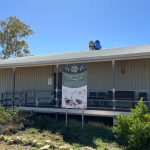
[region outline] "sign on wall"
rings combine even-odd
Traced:
[[[69,64],[64,66],[63,74],[62,91],[62,107],[65,108],[87,108],[87,66],[83,64]]]
[[[48,85],[52,85],[52,78],[50,78],[52,77],[48,78]]]

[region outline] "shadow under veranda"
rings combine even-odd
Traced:
[[[38,129],[41,131],[47,130],[54,134],[60,134],[63,138],[64,142],[71,144],[79,144],[83,146],[89,146],[94,148],[98,147],[97,146],[95,142],[96,139],[100,139],[104,142],[106,142],[110,143],[115,142],[115,139],[113,134],[112,129],[110,126],[99,123],[99,120],[95,121],[97,120],[91,122],[89,118],[88,117],[88,121],[86,120],[85,119],[84,127],[82,130],[81,124],[81,120],[78,119],[78,117],[74,118],[70,117],[68,117],[68,124],[66,127],[65,122],[65,117],[63,116],[58,116],[57,122],[54,116],[50,115],[40,114],[34,114],[34,115],[29,117],[28,119],[30,120],[31,124],[30,128],[31,127],[33,127]]]

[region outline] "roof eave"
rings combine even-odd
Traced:
[[[107,56],[93,57],[81,58],[69,59],[65,59],[49,61],[50,60],[44,61],[31,62],[21,63],[5,64],[0,64],[0,68],[6,68],[23,67],[40,66],[52,65],[61,64],[59,65],[63,64],[80,63],[98,62],[105,61],[119,60],[136,59],[146,58],[150,58],[150,52],[146,52],[148,53],[137,53],[133,54],[119,55]]]

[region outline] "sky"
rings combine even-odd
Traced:
[[[90,40],[100,40],[102,48],[110,48],[132,46],[137,45],[150,44],[150,0],[0,0],[0,20],[4,20],[11,16],[15,16],[30,26],[34,32],[34,34],[26,39],[29,44],[31,53],[35,55],[39,54],[58,53],[68,52],[75,51],[80,51],[84,50],[88,48],[88,44]]]

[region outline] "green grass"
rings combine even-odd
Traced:
[[[77,137],[81,135],[76,135],[76,137],[74,137],[75,133],[71,138],[70,140],[66,139],[64,139],[64,135],[63,135],[59,133],[52,133],[47,130],[48,131],[42,131],[37,133],[33,133],[26,131],[20,131],[17,133],[13,135],[4,135],[8,138],[14,139],[19,136],[22,139],[23,143],[21,144],[17,144],[18,147],[17,148],[18,150],[21,149],[29,148],[30,149],[38,149],[43,146],[48,144],[51,147],[48,149],[63,149],[67,150],[71,149],[76,150],[90,150],[94,149],[103,150],[123,150],[123,148],[116,144],[115,141],[108,140],[97,137],[92,137],[90,138],[86,137],[85,136],[83,140],[83,136],[79,137]],[[8,145],[8,144],[4,142],[0,142],[0,146],[3,150],[3,148],[7,149],[11,149],[12,147],[16,148],[15,144],[11,145]],[[37,144],[34,145],[32,144],[34,140],[35,140]],[[81,141],[79,141],[72,138],[79,138]],[[84,139],[85,141],[84,143],[83,141]],[[89,140],[93,139],[92,140],[92,141]],[[92,129],[91,132],[93,131]],[[77,134],[79,134],[78,132]],[[83,134],[82,132],[81,134]],[[91,136],[90,134],[89,136]],[[33,131],[33,128],[32,129]],[[89,134],[89,131],[88,132]]]

